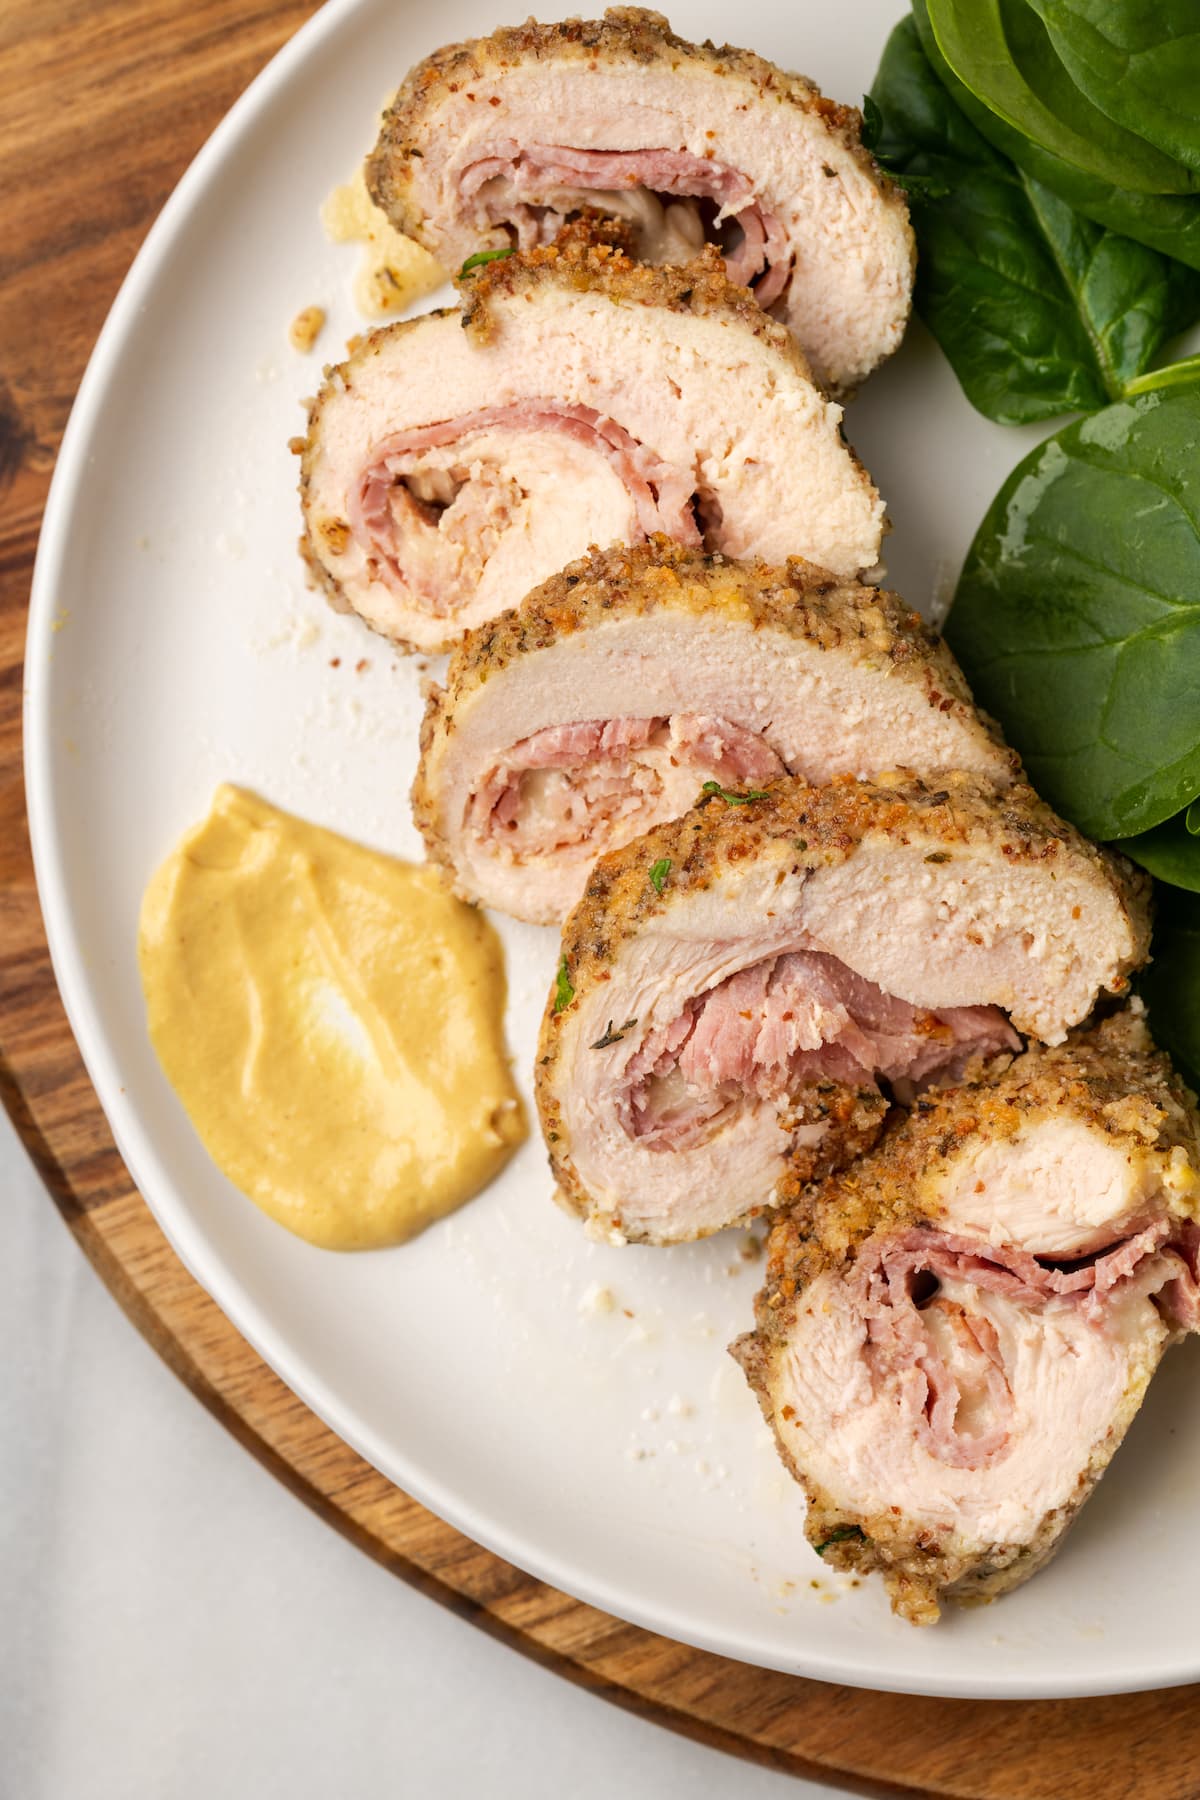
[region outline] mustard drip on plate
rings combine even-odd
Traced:
[[[527,1131],[502,1039],[505,983],[500,943],[482,914],[452,897],[436,871],[390,858],[285,813],[243,790],[223,784],[206,819],[187,834],[150,881],[140,913],[139,957],[152,1046],[217,1167],[273,1218],[315,1245],[358,1250],[400,1243],[472,1197],[500,1170]]]

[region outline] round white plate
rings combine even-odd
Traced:
[[[182,1260],[284,1380],[374,1466],[466,1533],[557,1586],[624,1618],[714,1652],[830,1681],[948,1695],[1072,1695],[1182,1682],[1200,1675],[1200,1562],[1188,1552],[1200,1497],[1200,1400],[1192,1351],[1173,1351],[1111,1472],[1055,1566],[1011,1599],[920,1632],[891,1618],[875,1581],[856,1588],[821,1564],[802,1539],[802,1496],[782,1471],[748,1390],[724,1347],[747,1324],[762,1265],[741,1259],[739,1234],[670,1252],[593,1246],[553,1205],[541,1144],[532,1140],[497,1183],[462,1212],[398,1250],[343,1258],[308,1247],[265,1218],[211,1166],[157,1065],[146,1036],[134,945],[145,880],[225,778],[253,787],[283,807],[399,854],[420,854],[406,799],[415,759],[420,670],[306,590],[297,554],[296,464],[287,447],[321,367],[359,325],[347,296],[357,252],[325,243],[317,208],[368,147],[378,106],[411,63],[440,43],[489,30],[508,16],[495,0],[448,0],[434,9],[381,0],[337,0],[291,42],[217,130],[159,219],[112,310],[72,414],[46,516],[31,611],[27,666],[29,809],[48,934],[67,1011],[128,1166]],[[919,328],[849,410],[848,432],[891,506],[891,577],[915,604],[944,595],[989,498],[1035,434],[989,426],[970,411],[933,344]],[[734,18],[710,0],[685,0],[672,17],[687,36],[735,37],[854,102],[869,84],[899,0],[858,0],[853,8],[748,0]],[[557,948],[553,934],[501,922],[509,962],[509,1041],[524,1076]],[[312,302],[331,316],[313,357],[289,349],[287,323]],[[613,1311],[592,1304],[596,1287],[612,1290]]]

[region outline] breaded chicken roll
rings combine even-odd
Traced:
[[[858,110],[826,100],[812,83],[744,50],[685,42],[658,13],[622,7],[597,20],[525,25],[441,50],[411,71],[387,113],[366,174],[372,194],[394,223],[452,268],[480,249],[547,244],[569,217],[590,206],[627,221],[642,261],[685,263],[708,241],[721,248],[729,275],[792,329],[819,379],[835,387],[851,387],[897,347],[908,316],[915,253],[904,197],[862,148]]]
[[[1088,1014],[1101,991],[1122,992],[1147,951],[1145,878],[1086,842],[1022,786],[1003,793],[965,774],[943,776],[936,790],[900,774],[868,784],[841,779],[819,790],[784,780],[757,799],[731,792],[601,859],[563,930],[561,965],[543,1022],[536,1082],[542,1126],[563,1200],[608,1238],[664,1243],[694,1238],[758,1215],[814,1176],[845,1164],[878,1134],[890,1095],[903,1100],[1020,1046],[1019,1032],[1056,1044]]]
[[[808,1538],[827,1563],[842,1569],[882,1570],[895,1610],[918,1624],[935,1621],[943,1600],[989,1600],[1020,1584],[1049,1559],[1116,1450],[1171,1335],[1200,1324],[1197,1283],[1200,1146],[1193,1101],[1151,1046],[1139,1019],[1130,1015],[1073,1037],[1059,1050],[1032,1049],[992,1082],[926,1098],[850,1175],[830,1177],[772,1231],[766,1286],[756,1302],[757,1328],[732,1346],[775,1434],[782,1458],[809,1495]]]
[[[940,639],[893,594],[849,582],[795,559],[784,567],[734,563],[659,539],[637,549],[595,552],[542,585],[515,611],[469,633],[451,660],[445,687],[432,689],[425,717],[413,809],[431,855],[451,872],[462,895],[535,922],[556,924],[579,899],[594,859],[694,805],[707,781],[731,788],[759,787],[789,772],[817,786],[840,774],[870,775],[902,765],[923,775],[957,767],[1006,786],[1016,775],[1016,759],[976,710],[954,659]]]
[[[306,557],[333,598],[396,642],[427,651],[446,646],[518,601],[592,544],[637,543],[654,534],[735,557],[803,555],[847,579],[877,564],[884,512],[874,487],[841,438],[840,409],[821,395],[788,335],[725,280],[714,252],[687,269],[648,269],[583,233],[553,247],[491,263],[463,280],[464,309],[425,315],[369,334],[347,362],[328,372],[300,448]]]

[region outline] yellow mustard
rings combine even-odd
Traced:
[[[244,790],[223,784],[206,819],[187,834],[150,881],[140,914],[139,957],[152,1044],[205,1146],[219,1168],[269,1215],[314,1244],[338,1250],[400,1243],[475,1195],[502,1167],[527,1132],[503,1042],[505,983],[500,943],[481,913],[452,897],[436,871],[377,853],[285,813]]]

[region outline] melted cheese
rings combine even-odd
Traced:
[[[222,785],[207,819],[190,831],[153,877],[142,904],[139,955],[152,1045],[210,1155],[225,1174],[272,1217],[312,1243],[339,1250],[397,1244],[471,1198],[498,1172],[527,1131],[503,1044],[504,975],[499,942],[480,913],[453,898],[436,872],[379,854],[282,812],[243,790]]]
[[[431,254],[395,228],[367,192],[362,169],[358,169],[350,182],[335,188],[321,207],[321,220],[328,237],[335,243],[360,242],[367,246],[353,285],[356,308],[369,320],[388,317],[435,290],[447,279],[446,272]]]

